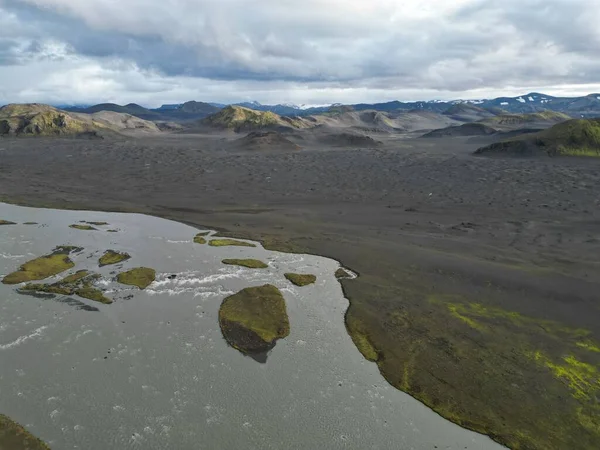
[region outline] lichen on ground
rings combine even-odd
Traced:
[[[16,223],[10,221],[4,220],[0,220],[0,225],[15,225]]]
[[[143,290],[155,281],[156,275],[156,271],[153,269],[144,267],[140,267],[118,274],[117,281],[122,284],[128,285],[135,286]]]
[[[256,259],[226,259],[221,262],[227,265],[235,265],[255,269],[261,269],[268,268],[268,264]]]
[[[18,284],[24,282],[38,280],[42,280],[65,271],[75,266],[74,262],[69,258],[69,254],[81,250],[76,247],[62,246],[56,248],[52,254],[40,257],[23,264],[18,271],[6,275],[2,281],[5,284]]]
[[[99,260],[99,265],[100,267],[117,264],[125,261],[131,258],[131,256],[124,252],[118,252],[111,250],[107,250],[104,254]]]
[[[233,246],[252,247],[256,247],[256,245],[251,243],[246,242],[233,239],[214,239],[209,242],[209,245],[214,247]]]
[[[219,324],[224,337],[230,345],[245,354],[254,354],[267,352],[275,346],[277,340],[284,338],[289,335],[290,328],[285,301],[282,294],[275,286],[267,284],[263,286],[247,288],[225,299],[222,304],[219,311]]]
[[[292,283],[297,286],[301,287],[309,285],[315,283],[317,278],[315,275],[307,274],[285,273],[284,275],[286,279],[287,279]]]
[[[6,416],[1,414],[0,415],[0,449],[11,450],[50,450],[47,444],[35,437],[23,427]]]

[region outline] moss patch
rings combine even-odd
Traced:
[[[209,242],[210,247],[211,246],[216,247],[231,246],[252,247],[256,247],[256,245],[251,243],[246,242],[233,239],[214,239]]]
[[[287,273],[283,275],[292,283],[297,286],[301,287],[309,285],[315,283],[317,278],[316,275],[306,274]]]
[[[31,434],[24,428],[4,415],[0,415],[0,448],[8,450],[50,450],[50,448],[42,441]]]
[[[339,268],[335,273],[335,277],[338,279],[348,279],[352,278],[352,276],[347,270],[343,268]]]
[[[84,223],[95,226],[107,226],[110,224],[106,222],[85,221]]]
[[[230,345],[245,354],[263,353],[273,348],[278,340],[289,336],[290,328],[285,301],[281,293],[275,286],[269,285],[245,289],[225,299],[222,304],[219,311],[219,323],[224,337]]]
[[[55,283],[51,284],[28,284],[18,290],[21,293],[42,293],[62,295],[77,295],[84,298],[105,304],[111,304],[112,300],[106,298],[101,290],[94,287],[93,284],[101,276],[82,270],[70,275]]]
[[[117,264],[125,261],[131,258],[130,254],[118,252],[111,250],[107,250],[104,254],[99,260],[99,265],[100,267]]]
[[[119,283],[127,285],[136,286],[141,289],[144,289],[150,285],[155,280],[156,276],[156,271],[150,268],[140,267],[141,268],[136,268],[129,271],[118,274],[117,279]]]
[[[89,225],[73,224],[69,226],[69,227],[74,229],[86,231],[97,231],[97,229]]]
[[[194,243],[203,245],[207,243],[207,241],[204,236],[206,235],[203,233],[198,233],[194,238]]]
[[[0,226],[3,225],[15,225],[16,223],[10,221],[4,220],[0,220]]]
[[[221,262],[227,265],[235,265],[255,269],[261,269],[268,268],[267,264],[259,260],[253,259],[226,259]]]
[[[18,271],[6,275],[2,281],[5,284],[18,284],[24,282],[38,280],[42,280],[65,271],[75,266],[75,265],[68,255],[79,248],[73,247],[65,247],[57,247],[52,254],[40,257],[23,264]]]

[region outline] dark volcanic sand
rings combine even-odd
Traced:
[[[450,419],[513,447],[528,449],[600,449],[599,407],[594,403],[600,387],[596,374],[569,366],[566,373],[585,378],[580,392],[553,368],[568,365],[563,358],[570,356],[594,369],[600,366],[600,354],[589,349],[600,342],[600,159],[510,159],[475,157],[470,152],[492,140],[459,138],[432,140],[373,136],[385,143],[376,150],[305,148],[294,152],[231,152],[221,137],[187,135],[107,141],[33,139],[0,140],[0,199],[36,206],[146,212],[263,241],[266,246],[333,257],[361,275],[358,279],[342,281],[351,305],[346,319],[356,343],[375,348],[381,372],[392,384],[414,396]]]

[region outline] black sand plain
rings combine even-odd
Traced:
[[[333,258],[360,274],[356,280],[340,280],[351,303],[346,319],[349,332],[364,356],[377,363],[386,380],[460,425],[486,434],[514,449],[600,449],[600,159],[583,158],[496,158],[472,156],[474,150],[495,141],[496,137],[418,138],[419,134],[373,134],[377,145],[368,148],[321,144],[317,135],[290,134],[288,138],[303,148],[297,150],[245,149],[232,142],[244,136],[223,133],[144,136],[98,140],[36,138],[0,139],[0,200],[31,206],[141,212],[219,230],[223,235],[260,240],[269,249],[317,254]]]

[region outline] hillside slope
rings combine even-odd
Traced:
[[[531,136],[523,136],[510,140],[497,143],[478,149],[474,154],[490,156],[544,156],[583,156],[600,157],[600,119],[577,119],[564,122]]]
[[[204,119],[201,124],[214,128],[232,130],[237,132],[244,131],[249,131],[268,128],[309,128],[315,125],[305,119],[284,117],[271,112],[256,111],[248,108],[237,106],[229,106]]]

